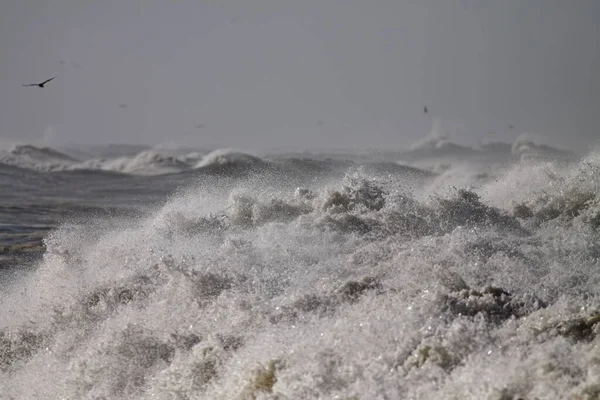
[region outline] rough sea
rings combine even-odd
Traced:
[[[246,152],[231,150],[166,149],[116,145],[92,148],[51,148],[22,145],[0,151],[0,399],[214,399],[330,399],[351,400],[400,399],[579,400],[600,398],[600,153],[574,154],[524,140],[467,147],[436,138],[403,151],[312,151]]]

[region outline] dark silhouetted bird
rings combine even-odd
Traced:
[[[424,113],[428,113],[428,109],[426,105],[424,108]]]
[[[51,81],[56,78],[56,76],[54,77],[49,79],[41,83],[31,84],[24,84],[23,86],[27,87],[30,86],[37,86],[41,88],[43,88],[45,84]]]

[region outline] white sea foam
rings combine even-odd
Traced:
[[[98,170],[125,173],[135,175],[158,175],[170,173],[178,173],[190,169],[190,165],[181,160],[176,157],[160,154],[159,152],[151,150],[146,150],[132,157],[120,157],[115,159],[103,160],[89,160],[70,167],[69,169],[76,170]]]
[[[152,150],[145,150],[130,156],[121,156],[114,158],[88,159],[83,162],[55,149],[28,145],[17,145],[11,150],[0,153],[0,163],[43,172],[78,170],[105,171],[116,172],[137,175],[156,175],[180,172],[190,169],[190,165],[174,156],[167,154],[162,154],[158,151]]]
[[[213,165],[240,164],[252,164],[260,162],[260,158],[244,152],[231,149],[219,149],[205,155],[198,163],[195,167],[200,168]]]
[[[310,180],[285,170],[278,175],[260,168],[244,179],[206,174],[145,217],[63,225],[45,239],[46,251],[38,269],[0,293],[0,384],[5,395],[15,398],[149,399],[200,398],[220,399],[423,398],[511,399],[520,398],[593,398],[599,394],[597,351],[600,338],[599,266],[600,180],[599,156],[594,152],[576,163],[517,160],[511,165],[456,163],[441,175],[415,177],[405,169],[349,168],[344,178],[321,162],[295,161],[289,164],[309,172]],[[221,150],[206,157],[200,169],[230,163],[267,163],[262,158]]]
[[[38,147],[31,145],[15,145],[8,151],[0,151],[0,163],[15,166],[22,168],[33,169],[41,171],[49,171],[67,169],[79,161],[69,156],[54,149],[46,147]]]

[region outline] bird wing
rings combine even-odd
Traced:
[[[38,86],[38,84],[23,84],[22,86],[26,87],[31,86]]]
[[[56,76],[54,77],[49,79],[41,83],[41,85],[43,85],[52,80],[56,78]]]

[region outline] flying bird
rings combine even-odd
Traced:
[[[45,84],[51,81],[56,78],[56,76],[54,77],[49,79],[41,83],[31,84],[27,84],[21,85],[25,87],[32,86],[39,86],[37,87],[43,88]]]

